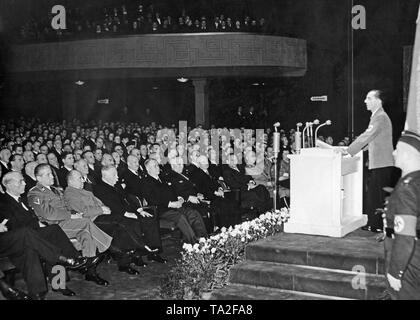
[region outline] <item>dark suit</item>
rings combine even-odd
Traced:
[[[93,184],[96,184],[101,181],[101,174],[99,170],[99,174],[100,174],[98,177],[98,173],[93,169],[89,166],[89,171],[87,177],[91,180]]]
[[[232,189],[241,189],[241,206],[244,208],[253,208],[262,213],[270,209],[271,207],[271,202],[269,193],[267,189],[263,186],[259,185],[252,189],[248,190],[248,184],[252,179],[251,177],[237,170],[231,168],[228,166],[224,168],[223,173],[224,179],[227,185]]]
[[[25,192],[24,194],[26,197],[30,189],[34,187],[37,183],[37,181],[32,179],[32,178],[25,174],[23,174],[24,179],[26,184],[25,187]]]
[[[7,165],[6,167],[1,161],[0,163],[2,172],[1,170],[1,174],[0,179],[7,173],[10,171]]]
[[[34,211],[30,208],[25,199],[23,199],[23,205],[19,203],[13,198],[9,194],[5,193],[1,200],[0,209],[0,222],[4,219],[8,219],[7,226],[9,231],[27,227],[35,231],[43,238],[56,246],[62,250],[63,255],[70,258],[78,257],[79,255],[67,236],[58,225],[51,225],[43,227],[39,227],[39,221]]]
[[[67,168],[63,167],[60,169],[59,169],[57,173],[59,181],[60,186],[64,189],[67,187],[67,176],[70,171]]]
[[[42,237],[33,229],[24,227],[12,231],[8,231],[4,233],[0,233],[0,257],[8,257],[11,261],[22,273],[30,294],[36,294],[44,292],[47,292],[48,288],[40,259],[41,258],[48,262],[49,264],[53,264],[57,262],[60,255],[60,251],[58,248]]]
[[[63,164],[63,162],[61,158],[62,150],[57,150],[54,146],[51,150],[51,152],[55,154],[57,158],[59,165],[62,166]]]
[[[160,237],[159,228],[157,217],[146,218],[139,215],[137,220],[125,217],[124,214],[127,212],[131,212],[136,213],[139,206],[129,202],[123,189],[117,185],[114,187],[102,181],[93,187],[93,194],[104,203],[103,204],[109,207],[111,211],[111,215],[98,217],[94,222],[99,224],[113,221],[119,224],[129,232],[133,240],[137,243],[137,247],[144,247],[144,242],[152,249],[156,248],[162,251],[162,245]],[[120,243],[119,246],[123,246]]]
[[[164,179],[166,184],[172,187],[175,192],[177,196],[181,196],[185,201],[187,201],[190,196],[195,196],[199,193],[195,185],[186,175],[180,174],[172,170],[170,170]],[[214,224],[215,216],[214,218],[215,211],[210,209],[210,205],[206,203],[202,202],[198,204],[194,204],[190,202],[184,202],[184,206],[197,210],[201,215],[205,224],[207,232],[209,233],[213,232]]]
[[[216,220],[215,222],[217,226],[221,227],[223,226],[227,227],[235,225],[241,223],[241,210],[235,202],[222,197],[216,196],[215,192],[219,190],[220,186],[217,180],[201,169],[198,169],[193,171],[190,177],[193,182],[196,186],[199,192],[203,194],[206,199],[211,200],[212,207],[214,208],[217,213],[215,216]]]
[[[178,209],[168,208],[169,202],[177,201],[178,200],[177,196],[172,188],[166,184],[148,175],[147,177],[140,180],[142,184],[141,189],[142,195],[149,205],[157,206],[157,211],[160,219],[168,220],[176,224],[181,231],[188,242],[196,242],[197,238],[208,236],[207,234],[203,220],[199,212],[193,209],[185,207],[185,206]]]

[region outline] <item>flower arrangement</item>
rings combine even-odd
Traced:
[[[281,231],[281,227],[290,217],[289,210],[286,208],[272,212],[268,212],[251,221],[246,221],[234,227],[227,228],[223,227],[219,233],[208,238],[201,238],[198,243],[193,245],[189,244],[184,244],[181,259],[177,260],[174,266],[165,278],[161,286],[161,296],[164,298],[189,300],[203,298],[203,294],[222,287],[227,284],[230,268],[239,262],[243,260],[246,246],[248,244],[275,234]]]

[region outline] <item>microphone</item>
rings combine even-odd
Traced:
[[[321,127],[325,126],[329,125],[328,126],[332,124],[331,120],[328,120],[319,126],[317,128],[315,132],[315,144],[317,140],[317,135],[318,131]]]
[[[305,145],[305,131],[309,128],[310,122],[306,122],[306,125],[302,132],[302,148],[303,148],[307,147]]]
[[[320,121],[317,119],[316,119],[312,122],[310,122],[309,130],[308,131],[308,135],[310,140],[309,141],[309,145],[310,147],[314,147],[313,134],[313,125],[319,125]]]
[[[301,147],[301,141],[302,143],[301,136],[300,127],[302,127],[302,123],[298,123],[296,124],[297,130],[295,133],[295,147],[296,153],[300,153]]]
[[[280,126],[280,122],[277,122],[273,125],[275,129],[275,131],[273,134],[273,150],[275,157],[276,160],[277,158],[277,156],[280,151],[280,132],[279,134],[278,129]]]

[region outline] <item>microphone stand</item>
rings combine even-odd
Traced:
[[[306,148],[305,141],[305,133],[307,132],[305,132],[309,127],[309,122],[306,122],[306,125],[302,132],[302,148]]]
[[[308,131],[308,135],[309,147],[312,148],[313,146],[313,123],[311,122],[310,121]]]
[[[329,120],[326,121],[326,122],[319,126],[317,128],[315,131],[315,143],[316,145],[317,138],[317,134],[319,129],[324,126],[329,125],[331,125],[331,121]]]
[[[275,212],[277,208],[277,199],[278,189],[277,185],[278,181],[278,166],[277,168],[278,155],[280,151],[280,134],[278,130],[277,126],[275,126],[275,131],[273,135],[273,141],[274,161],[274,188],[273,207]]]
[[[300,128],[302,125],[302,123],[297,123],[296,126],[297,126],[297,130],[295,134],[295,145],[296,153],[299,154],[301,149],[301,141],[302,143],[301,136]]]

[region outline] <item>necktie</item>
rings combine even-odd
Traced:
[[[28,210],[28,209],[24,204],[21,199],[21,197],[18,197],[18,202],[27,212]]]

